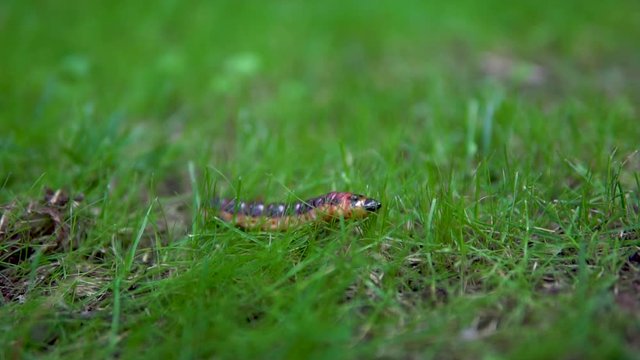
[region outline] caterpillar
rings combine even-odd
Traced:
[[[364,218],[380,209],[382,205],[377,200],[361,195],[348,192],[331,192],[324,195],[291,204],[279,203],[265,204],[261,202],[246,202],[227,199],[215,198],[212,202],[212,208],[217,211],[218,218],[247,230],[254,229],[268,231],[282,231],[308,223],[316,221],[327,221],[338,218]]]

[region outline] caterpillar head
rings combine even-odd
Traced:
[[[358,194],[347,193],[343,193],[342,200],[342,205],[343,213],[346,217],[357,218],[363,218],[377,211],[382,207],[381,203],[374,199]]]
[[[374,199],[366,197],[367,196],[356,194],[351,194],[348,199],[350,207],[356,209],[354,208],[363,209],[369,212],[375,212],[381,208],[381,203]]]

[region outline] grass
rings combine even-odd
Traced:
[[[640,166],[638,114],[640,50],[636,47],[640,10],[636,2],[565,1],[560,3],[486,1],[430,2],[407,1],[294,3],[165,1],[154,4],[68,1],[64,3],[7,0],[0,3],[0,200],[5,221],[0,227],[0,358],[60,357],[301,358],[633,358],[640,348],[639,247]],[[384,203],[380,214],[365,221],[319,224],[283,233],[244,232],[217,221],[199,206],[216,194],[281,201],[312,197],[332,190],[362,192]],[[41,200],[45,188],[61,189],[77,201]]]

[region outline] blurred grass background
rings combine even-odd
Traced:
[[[500,152],[516,137],[526,138],[532,132],[555,132],[574,139],[568,142],[543,137],[527,144],[528,150],[553,144],[566,152],[600,150],[613,147],[622,124],[600,121],[566,120],[568,111],[582,112],[587,116],[606,118],[609,111],[617,111],[630,118],[637,92],[639,55],[634,47],[639,7],[632,1],[606,4],[565,1],[551,4],[525,2],[513,7],[500,1],[447,3],[443,2],[342,2],[311,5],[285,1],[272,4],[245,2],[202,2],[116,3],[106,4],[3,1],[2,44],[6,50],[2,60],[4,147],[29,163],[12,164],[30,172],[24,179],[15,174],[9,178],[25,184],[42,173],[42,166],[77,167],[78,160],[93,164],[76,169],[81,177],[114,159],[77,159],[101,154],[81,154],[89,144],[94,148],[107,141],[126,141],[123,132],[148,156],[136,164],[157,171],[158,163],[175,164],[179,157],[215,161],[218,166],[233,172],[288,171],[287,163],[313,163],[318,154],[337,150],[336,143],[344,143],[355,150],[372,149],[381,152],[398,146],[397,142],[425,144],[440,163],[448,162],[464,141],[469,103],[475,101],[483,108],[506,98],[500,110],[511,113],[495,119],[515,134],[495,134],[491,149]],[[491,84],[496,74],[506,79],[507,86]],[[10,172],[5,159],[2,165],[5,174]],[[290,151],[294,149],[318,149],[314,151]],[[492,66],[491,55],[499,57]]]
[[[439,356],[453,350],[451,357],[630,356],[638,346],[637,301],[628,320],[623,310],[607,311],[617,300],[609,291],[637,241],[610,244],[601,237],[638,226],[638,102],[640,98],[640,3],[632,0],[601,1],[324,1],[319,3],[239,1],[67,2],[3,0],[0,5],[0,203],[39,197],[44,186],[82,192],[100,211],[79,249],[18,264],[26,274],[51,260],[63,262],[52,281],[35,290],[26,304],[3,304],[7,347],[20,354],[76,355],[134,354],[147,347],[152,355],[301,357],[315,352],[320,357]],[[159,229],[169,210],[146,213],[153,200],[198,191],[207,199],[206,181],[211,180],[226,194],[274,201],[313,196],[335,189],[366,193],[384,202],[385,212],[359,238],[348,225],[320,236],[313,231],[265,238],[212,227],[194,216],[187,235],[165,235]],[[153,227],[145,233],[156,256],[178,275],[150,279],[139,266],[129,278],[119,270],[138,228]],[[449,298],[441,308],[422,298],[408,308],[395,290],[409,283],[403,267],[408,258],[420,258],[421,275],[428,278],[430,292],[442,288]],[[91,318],[89,325],[57,315],[47,320],[55,341],[47,345],[33,335],[52,303],[67,309],[101,308],[114,318]],[[79,300],[63,284],[72,273],[95,274],[96,265],[106,280]],[[535,291],[548,272],[561,274],[565,282],[559,301]],[[336,302],[354,281],[367,290],[357,305]],[[151,294],[123,288],[122,314],[114,279],[152,290]],[[105,249],[108,261],[77,270],[96,249]],[[592,287],[582,285],[576,266],[594,266]],[[531,235],[533,226],[554,231]],[[254,313],[259,325],[242,323]],[[392,254],[382,262],[374,250]],[[192,205],[183,216],[192,221]],[[353,246],[355,254],[338,255]],[[609,323],[595,316],[604,311]],[[379,270],[388,276],[374,280]],[[187,163],[195,169],[190,180]]]

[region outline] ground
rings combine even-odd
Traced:
[[[319,3],[230,1],[105,2],[0,1],[0,319],[0,358],[190,357],[221,358],[634,358],[640,350],[640,130],[637,105],[640,100],[640,4],[634,0],[538,2],[476,1],[324,1]],[[243,231],[218,221],[207,206],[215,195],[272,201],[295,201],[331,191],[353,191],[382,201],[380,213],[365,220],[321,223],[277,233]]]

